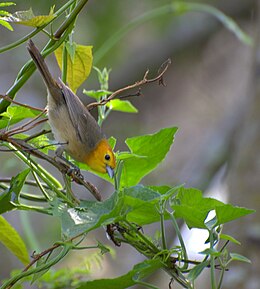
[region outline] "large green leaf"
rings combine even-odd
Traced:
[[[122,218],[121,213],[122,208],[123,204],[123,195],[120,193],[114,193],[111,197],[103,202],[91,201],[82,201],[79,208],[68,208],[61,204],[54,205],[53,210],[53,214],[60,215],[62,224],[62,234],[70,238],[84,232],[86,233],[94,229],[114,222]]]
[[[225,205],[217,207],[216,210],[217,223],[218,225],[226,223],[239,218],[255,212],[254,210],[241,207],[234,206],[229,204],[225,204]]]
[[[145,261],[135,265],[132,269],[131,271],[124,275],[116,278],[110,279],[103,279],[91,281],[84,282],[83,281],[81,285],[76,288],[78,289],[96,289],[100,288],[113,289],[121,289],[128,288],[135,285],[136,284],[143,279],[151,275],[153,272],[162,267],[162,265],[160,261],[156,260],[147,260]]]
[[[29,262],[29,255],[26,248],[25,244],[17,231],[1,216],[0,217],[0,242],[6,247],[24,264],[28,264]]]
[[[160,220],[160,216],[158,212],[158,208],[157,206],[161,199],[161,194],[146,187],[140,185],[124,189],[124,201],[125,211],[128,211],[127,218],[128,221],[141,225],[149,224]]]
[[[187,224],[189,228],[202,228],[206,229],[205,220],[209,212],[214,209],[218,206],[223,205],[223,203],[219,201],[212,198],[205,198],[202,196],[202,192],[196,189],[190,188],[181,188],[179,191],[177,196],[172,205],[174,212],[176,218],[183,218]]]
[[[126,139],[126,143],[130,151],[133,155],[133,157],[125,159],[123,169],[120,186],[125,187],[133,186],[139,183],[141,179],[153,170],[163,161],[171,146],[174,140],[174,136],[177,131],[176,126],[171,128],[165,128],[156,133],[147,135],[130,138]]]
[[[224,204],[224,203],[212,198],[203,197],[202,192],[196,189],[188,188],[181,188],[178,193],[176,198],[171,205],[173,209],[176,218],[183,218],[187,224],[189,228],[198,228],[209,229],[225,223],[254,212],[254,210],[233,206],[229,204]],[[215,211],[216,215],[213,219],[205,223],[205,219],[206,219],[210,211]]]
[[[26,169],[20,173],[16,176],[12,178],[10,183],[10,187],[3,192],[0,196],[0,214],[15,209],[19,203],[19,198],[20,192],[23,186],[27,176],[29,174],[30,170],[31,169]]]

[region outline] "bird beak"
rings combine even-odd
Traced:
[[[114,176],[114,171],[110,166],[106,165],[106,170],[110,178],[113,178]]]

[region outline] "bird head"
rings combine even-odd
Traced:
[[[86,157],[85,161],[88,166],[95,171],[102,173],[108,173],[108,174],[112,179],[114,175],[114,171],[116,164],[115,156],[107,140],[106,139],[102,139],[95,147]]]

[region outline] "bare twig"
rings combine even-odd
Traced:
[[[72,171],[69,166],[63,163],[59,162],[58,162],[53,158],[43,153],[38,149],[31,146],[26,142],[24,140],[9,137],[5,138],[5,140],[13,145],[19,150],[26,151],[31,154],[37,157],[45,160],[57,168],[60,172],[64,174],[65,173],[69,175],[76,183],[84,186],[96,199],[96,200],[101,201],[102,198],[96,187],[89,182],[84,180],[84,178],[80,175],[73,173],[73,169]]]
[[[31,109],[39,111],[42,111],[43,113],[44,109],[40,108],[38,108],[28,105],[18,102],[14,100],[7,95],[0,95],[0,99],[1,98],[10,102],[17,105]]]
[[[142,86],[146,84],[158,81],[159,83],[160,84],[165,85],[163,81],[163,77],[168,68],[171,63],[171,60],[169,59],[163,63],[160,68],[156,77],[149,79],[147,78],[149,71],[149,70],[146,71],[142,80],[138,81],[135,83],[122,88],[112,93],[109,97],[98,102],[94,102],[88,105],[87,108],[90,110],[98,106],[100,106],[104,105],[124,92],[134,88]],[[139,93],[140,96],[140,90],[138,93]]]

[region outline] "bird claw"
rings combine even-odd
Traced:
[[[73,177],[74,176],[75,176],[81,179],[82,180],[84,180],[84,178],[82,174],[81,173],[80,169],[77,167],[72,167],[74,168],[69,168],[67,172],[68,175]]]

